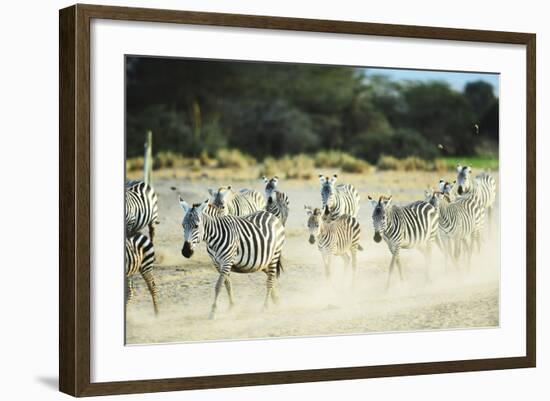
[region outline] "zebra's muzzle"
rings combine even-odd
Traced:
[[[189,258],[192,256],[194,251],[192,250],[189,242],[184,242],[184,245],[181,252],[184,257]]]
[[[316,243],[315,242],[315,237],[312,235],[310,235],[309,239],[309,243],[312,244]]]
[[[375,232],[374,237],[375,238],[373,238],[376,243],[379,243],[382,239],[382,238],[379,232]]]

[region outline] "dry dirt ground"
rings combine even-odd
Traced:
[[[376,244],[372,238],[371,208],[367,201],[367,194],[392,193],[396,203],[405,203],[423,198],[423,191],[429,183],[435,185],[442,176],[451,180],[452,174],[413,172],[376,172],[365,175],[340,175],[340,181],[354,184],[360,193],[362,201],[358,219],[362,228],[362,244],[364,251],[359,254],[356,283],[352,288],[350,272],[344,271],[342,260],[335,259],[331,281],[326,280],[320,255],[316,246],[308,243],[304,204],[320,205],[319,180],[280,180],[280,188],[289,195],[291,205],[284,250],[284,271],[279,280],[280,303],[266,311],[262,309],[265,290],[265,274],[231,274],[237,306],[229,310],[225,290],[220,296],[217,320],[208,320],[217,274],[203,247],[197,250],[191,259],[184,259],[180,252],[183,242],[181,223],[183,212],[171,187],[175,185],[187,202],[198,202],[207,199],[207,189],[230,184],[235,188],[251,188],[263,191],[262,180],[241,179],[238,172],[214,176],[187,176],[164,170],[154,176],[154,185],[159,197],[160,223],[157,227],[155,246],[158,262],[154,272],[159,289],[160,315],[155,318],[149,295],[143,281],[136,276],[136,296],[128,307],[126,318],[126,343],[131,344],[324,335],[482,327],[499,326],[499,268],[498,213],[494,214],[493,227],[486,232],[482,252],[475,255],[471,268],[446,266],[439,250],[434,250],[428,281],[425,276],[427,267],[420,252],[413,250],[403,251],[404,281],[400,281],[396,271],[389,290],[384,290],[391,256],[385,243]]]

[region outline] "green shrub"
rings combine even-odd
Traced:
[[[144,164],[144,158],[142,157],[134,157],[126,160],[126,171],[131,172],[141,170],[143,170]]]
[[[384,171],[389,170],[401,170],[403,169],[402,164],[402,162],[398,159],[392,156],[381,155],[379,159],[377,164],[377,168],[380,170]]]
[[[414,156],[410,156],[400,161],[403,170],[408,171],[429,171],[433,170],[432,164],[421,158]]]
[[[271,176],[278,175],[276,176],[293,179],[310,179],[314,174],[314,168],[315,164],[312,158],[303,154],[292,156],[287,156],[277,159],[269,157],[264,160],[261,171],[262,175]]]
[[[341,168],[343,172],[352,173],[367,173],[371,171],[372,167],[369,163],[363,160],[358,159],[350,155],[345,154],[342,161]]]
[[[256,160],[252,157],[243,153],[236,149],[222,149],[217,152],[216,156],[217,162],[218,167],[223,168],[247,168],[256,164]]]

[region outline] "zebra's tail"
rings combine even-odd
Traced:
[[[365,249],[359,244],[357,244],[357,249],[358,251],[362,251]]]

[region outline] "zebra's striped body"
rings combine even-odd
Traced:
[[[431,253],[431,247],[436,240],[438,235],[439,221],[439,216],[435,208],[427,202],[423,201],[418,201],[405,206],[395,206],[391,204],[391,198],[380,197],[379,202],[368,197],[374,207],[372,218],[375,232],[374,238],[375,242],[380,242],[383,238],[392,254],[392,259],[390,264],[387,286],[389,286],[391,274],[396,263],[398,266],[400,277],[402,280],[402,272],[400,260],[400,250],[404,249],[419,248],[426,257],[428,265]]]
[[[263,179],[266,184],[265,190],[266,202],[265,210],[273,214],[279,218],[284,226],[288,218],[290,202],[288,196],[284,193],[276,189],[278,184],[278,179],[276,176],[268,180],[264,175]]]
[[[147,226],[149,230],[150,241],[154,240],[155,229],[154,225],[158,223],[158,201],[157,196],[153,188],[142,181],[128,181],[125,186],[125,214],[126,236],[132,236],[138,233]]]
[[[456,262],[461,255],[463,247],[465,249],[468,260],[468,266],[471,256],[471,249],[472,241],[477,237],[479,228],[482,224],[483,216],[482,211],[474,201],[470,198],[459,198],[452,202],[448,194],[441,192],[426,191],[426,200],[435,207],[439,215],[439,237],[441,241],[446,258],[449,256]],[[451,191],[453,186],[449,186],[447,190]]]
[[[231,283],[229,276],[231,271],[242,273],[251,273],[263,270],[267,275],[267,291],[264,306],[268,306],[270,296],[275,303],[277,299],[275,281],[282,270],[281,257],[281,252],[285,237],[284,228],[278,218],[268,212],[262,211],[243,217],[235,216],[225,216],[217,217],[202,213],[208,205],[208,201],[201,204],[190,206],[180,198],[180,203],[185,212],[185,216],[183,220],[184,240],[182,251],[183,256],[188,258],[192,256],[194,249],[201,241],[205,241],[207,252],[219,273],[215,289],[215,296],[210,316],[214,319],[217,306],[217,301],[222,285],[225,285],[229,298],[230,305],[234,304]]]
[[[152,270],[155,262],[155,255],[153,245],[149,238],[141,234],[136,234],[125,239],[125,261],[126,283],[126,306],[130,302],[134,295],[133,276],[139,272],[146,283],[149,291],[151,295],[155,314],[158,314],[157,290]]]
[[[359,210],[360,197],[356,189],[351,184],[343,184],[335,185],[337,178],[336,174],[331,178],[319,175],[321,186],[321,191],[322,209],[328,208],[331,218],[335,219],[337,217],[341,215],[349,215],[353,217],[357,217]]]
[[[244,216],[263,210],[265,206],[265,201],[261,193],[255,190],[241,189],[238,193],[232,190],[231,186],[226,187],[221,187],[216,191],[210,189],[209,192],[212,197],[211,203],[222,210],[225,215]]]
[[[471,168],[467,166],[458,166],[457,167],[457,178],[456,183],[458,196],[472,197],[487,218],[489,225],[492,223],[492,211],[496,198],[496,183],[494,179],[490,174],[483,172],[472,179],[471,175],[472,173]]]
[[[339,256],[343,258],[346,266],[348,266],[351,259],[354,282],[356,267],[356,253],[363,250],[360,244],[360,226],[356,218],[348,215],[342,215],[333,220],[329,216],[322,213],[319,208],[313,209],[307,205],[305,208],[308,216],[309,241],[312,245],[317,241],[318,248],[321,253],[325,267],[325,275],[329,278],[331,271],[331,266],[332,256]]]

